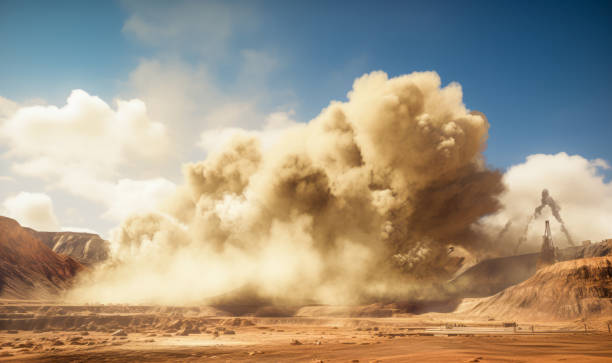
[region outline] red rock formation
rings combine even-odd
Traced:
[[[16,221],[5,217],[0,217],[0,297],[7,298],[29,299],[34,298],[51,298],[69,286],[72,279],[78,272],[84,269],[82,265],[70,257],[59,255],[55,253]]]

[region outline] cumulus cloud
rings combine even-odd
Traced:
[[[17,160],[12,169],[21,174],[42,177],[53,177],[64,174],[68,170],[76,170],[96,176],[111,176],[118,166],[131,156],[150,158],[163,156],[167,148],[167,142],[165,128],[162,123],[151,121],[148,117],[144,103],[138,100],[117,101],[117,111],[113,109],[98,97],[92,96],[81,90],[74,90],[68,98],[66,106],[33,106],[20,108],[10,117],[4,121],[0,129],[0,136],[6,140],[8,145],[8,156]]]
[[[209,113],[205,114],[203,119],[206,129],[213,129],[222,126],[236,126],[238,127],[256,124],[260,117],[253,102],[248,102],[233,101],[214,107],[212,107]]]
[[[139,1],[124,1],[124,5],[130,15],[124,25],[123,31],[137,40],[160,51],[158,55],[147,59],[142,59],[136,69],[131,72],[123,92],[130,97],[136,96],[146,102],[154,118],[172,122],[171,136],[177,141],[177,154],[182,156],[189,155],[198,135],[192,130],[218,132],[222,129],[233,128],[260,130],[270,113],[290,109],[296,105],[292,93],[285,90],[271,89],[268,84],[270,77],[281,65],[277,55],[263,49],[243,49],[232,45],[232,39],[252,31],[257,18],[247,6],[236,7],[231,3],[214,1],[210,2],[182,1],[172,5]],[[230,72],[218,72],[219,67]]]
[[[253,129],[247,130],[237,127],[214,128],[203,131],[200,135],[197,145],[208,154],[218,152],[226,146],[232,139],[238,135],[248,135],[257,138],[261,145],[262,149],[266,150],[275,145],[285,132],[289,129],[305,125],[292,120],[293,111],[285,112],[281,111],[272,113],[266,117],[264,126],[260,129]]]
[[[15,102],[4,97],[0,96],[0,120],[1,120],[10,116],[15,113],[15,112],[18,108],[18,104]]]
[[[267,74],[276,66],[276,60],[262,52],[248,51],[240,55],[236,79],[220,86],[215,78],[210,75],[209,67],[205,64],[191,64],[177,58],[147,59],[142,60],[136,69],[130,73],[126,88],[128,94],[136,95],[146,103],[151,114],[157,119],[171,121],[173,126],[171,130],[173,137],[179,139],[183,142],[193,140],[193,129],[204,130],[232,127],[255,129],[264,124],[270,112],[263,111],[258,105],[268,103],[273,99],[276,103],[287,96],[278,96],[266,87]]]
[[[164,178],[141,179],[137,180],[127,178],[123,178],[116,181],[112,180],[95,179],[85,174],[79,174],[77,170],[64,176],[59,187],[68,191],[72,194],[105,206],[106,210],[101,217],[114,222],[120,222],[131,214],[149,212],[157,210],[158,206],[176,190],[176,184]]]
[[[68,98],[66,105],[61,107],[40,105],[19,107],[0,125],[0,135],[6,143],[8,150],[6,155],[12,162],[13,171],[21,175],[40,178],[49,183],[50,187],[63,189],[71,193],[108,206],[105,216],[119,221],[128,213],[148,210],[174,188],[174,184],[164,179],[131,180],[127,177],[115,182],[121,167],[131,167],[135,165],[140,169],[148,162],[154,163],[166,157],[169,149],[169,142],[165,126],[149,117],[145,104],[137,99],[126,101],[117,99],[117,106],[114,110],[104,101],[81,90],[74,90]]]
[[[461,86],[453,83],[443,88],[437,73],[425,72],[390,78],[383,72],[372,72],[356,80],[346,102],[333,102],[308,124],[284,128],[268,147],[262,147],[263,136],[268,130],[235,133],[219,147],[212,145],[207,133],[201,136],[201,146],[212,150],[204,161],[183,165],[185,181],[159,212],[129,217],[113,235],[113,262],[95,271],[73,291],[72,298],[93,301],[197,303],[244,286],[254,286],[261,295],[269,299],[296,302],[346,303],[399,298],[417,299],[435,292],[425,287],[448,278],[459,268],[457,259],[447,253],[449,245],[462,247],[468,254],[477,254],[491,248],[473,226],[484,216],[499,209],[497,197],[503,190],[500,173],[486,167],[481,154],[486,145],[488,121],[481,113],[469,111],[463,103]],[[278,115],[269,125],[286,125],[287,115]]]
[[[154,179],[140,180],[122,179],[112,186],[110,191],[106,193],[106,197],[108,208],[104,215],[106,217],[116,221],[121,221],[133,214],[150,212],[157,210],[159,205],[162,203],[174,193],[176,188],[175,184],[163,178],[156,178]]]
[[[610,168],[609,164],[601,159],[589,160],[579,155],[569,155],[562,152],[554,155],[538,154],[529,156],[524,163],[510,167],[504,176],[504,182],[507,186],[507,191],[500,197],[504,208],[499,213],[486,219],[486,223],[492,226],[492,230],[501,229],[509,220],[511,224],[510,229],[498,243],[506,244],[512,251],[535,208],[539,206],[542,190],[546,188],[560,207],[560,213],[571,236],[577,242],[585,240],[597,241],[612,237],[612,183],[606,182],[602,171]],[[560,247],[567,247],[569,244],[561,228],[561,224],[557,222],[549,208],[543,208],[541,214],[534,219],[528,230],[527,241],[521,248],[521,252],[537,250],[540,246],[544,228],[544,220],[550,220],[554,243]]]
[[[173,124],[172,133],[179,133],[173,137],[180,137],[193,130],[193,127],[203,128],[208,126],[203,120],[210,109],[220,105],[222,97],[221,93],[214,84],[205,65],[191,65],[176,59],[159,60],[155,59],[145,59],[140,62],[136,69],[131,72],[126,87],[131,94],[135,94],[147,104],[151,113],[158,119],[167,120]]]
[[[37,193],[21,192],[16,195],[9,197],[2,202],[2,214],[3,214],[18,221],[22,225],[38,230],[47,231],[55,231],[59,230],[59,224],[53,208],[53,204],[51,198],[47,195],[43,193]]]
[[[191,158],[201,130],[218,130],[237,127],[259,131],[271,111],[260,105],[283,104],[282,97],[275,97],[266,84],[269,76],[280,64],[276,57],[261,49],[242,49],[232,46],[232,41],[255,27],[257,21],[249,6],[238,6],[225,2],[182,1],[171,5],[162,2],[136,1],[121,2],[129,15],[123,27],[124,34],[160,53],[148,59],[142,59],[122,86],[121,99],[110,107],[103,100],[76,89],[64,106],[49,106],[40,101],[19,103],[0,97],[0,150],[11,164],[13,175],[40,178],[48,190],[58,188],[107,206],[103,217],[117,221],[128,213],[150,210],[175,187],[171,181],[155,177],[163,174],[173,179],[179,172],[176,161]],[[217,78],[217,66],[231,64],[229,76],[221,83]]]

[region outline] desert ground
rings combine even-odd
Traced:
[[[264,298],[248,286],[195,305],[78,304],[61,296],[70,287],[76,273],[88,271],[88,261],[96,260],[97,253],[84,260],[86,248],[73,248],[73,255],[84,265],[68,256],[55,253],[38,238],[12,220],[4,219],[6,228],[0,236],[0,256],[5,263],[0,265],[0,360],[12,362],[152,362],[218,361],[297,362],[595,362],[612,361],[612,335],[610,331],[612,311],[612,240],[561,251],[562,261],[537,269],[538,253],[484,260],[469,268],[445,285],[446,299],[402,302],[378,302],[367,305],[336,306],[307,304],[291,305]],[[61,234],[59,239],[82,247],[96,241],[91,235],[79,236]]]
[[[0,305],[0,360],[8,362],[80,362],[99,361],[106,362],[161,361],[182,362],[187,361],[332,362],[612,362],[612,335],[608,332],[607,321],[581,321],[557,323],[518,320],[516,327],[503,325],[507,322],[490,319],[467,320],[458,314],[433,313],[418,315],[402,314],[386,317],[355,316],[342,318],[342,309],[324,307],[304,308],[292,317],[226,316],[222,310],[206,307],[167,307],[112,305],[67,306],[34,301],[6,301]],[[369,314],[376,315],[370,307]]]

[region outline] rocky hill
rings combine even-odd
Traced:
[[[103,239],[98,234],[74,232],[41,232],[30,229],[27,229],[56,253],[69,256],[81,263],[85,265],[92,265],[104,261],[109,257],[110,251],[110,246],[109,242]]]
[[[504,289],[522,282],[535,274],[539,252],[521,255],[496,258],[484,260],[468,269],[447,284],[447,289],[461,297],[483,297],[492,295]],[[569,247],[558,251],[558,258],[563,261],[585,258],[607,256],[612,255],[612,238],[600,242],[578,247]]]
[[[5,298],[25,299],[40,298],[50,298],[70,286],[71,281],[78,272],[84,269],[82,265],[70,257],[57,254],[44,244],[29,231],[21,226],[15,220],[0,216],[0,297]]]
[[[535,275],[520,284],[508,288],[491,297],[468,301],[456,311],[468,314],[466,315],[485,317],[494,317],[499,319],[536,320],[568,320],[612,317],[612,256],[595,257],[559,262],[553,265],[538,270]]]

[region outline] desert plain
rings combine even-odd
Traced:
[[[247,362],[277,362],[292,361],[315,362],[612,362],[612,335],[608,332],[606,321],[574,322],[517,321],[515,325],[492,319],[470,319],[455,313],[393,314],[383,307],[308,307],[300,309],[291,317],[230,316],[225,312],[209,307],[168,307],[119,305],[73,306],[50,304],[39,301],[18,301],[4,300],[0,306],[0,360],[8,362],[91,362],[127,362],[138,361],[161,362]]]

